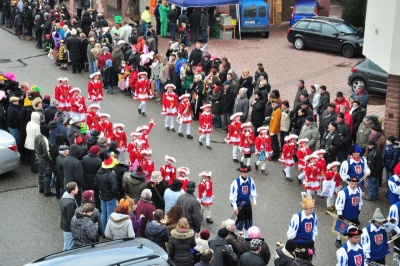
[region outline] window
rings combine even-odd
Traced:
[[[373,62],[371,61],[369,61],[369,65],[370,69],[371,69],[378,72],[386,73],[386,71],[381,68]]]
[[[317,22],[310,22],[310,23],[307,29],[311,31],[318,31],[316,32],[320,31],[320,29],[321,23]]]
[[[321,32],[324,34],[328,35],[332,35],[337,34],[337,33],[336,29],[332,26],[327,24],[322,24]]]
[[[358,33],[358,29],[353,26],[350,24],[342,22],[331,22],[331,24],[337,28],[341,33],[346,34],[353,34]]]
[[[296,29],[306,29],[309,23],[309,21],[299,21],[295,26]]]
[[[294,14],[315,14],[315,6],[311,6],[297,5],[299,6],[295,6]]]
[[[259,6],[258,11],[258,16],[261,18],[265,18],[266,16],[266,10],[265,6]]]
[[[256,6],[246,6],[244,9],[244,18],[255,18],[256,16]]]

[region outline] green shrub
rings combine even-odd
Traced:
[[[367,1],[368,0],[347,0],[344,7],[342,15],[342,19],[343,19],[348,22],[357,27],[359,27],[364,28],[365,24],[366,9]]]

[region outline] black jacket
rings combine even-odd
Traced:
[[[224,90],[221,97],[220,104],[220,111],[221,113],[225,113],[232,114],[235,101],[235,99],[236,97],[231,90],[231,88],[227,89],[229,90]]]
[[[60,204],[60,212],[61,216],[60,227],[64,232],[71,232],[71,220],[75,213],[75,209],[78,207],[76,202],[73,196],[66,191],[65,191],[61,199]]]
[[[182,23],[185,23],[187,28],[189,28],[189,19],[186,14],[180,14],[178,18],[179,24],[178,24],[180,28],[182,25]]]
[[[99,189],[99,193],[101,200],[108,201],[109,201],[118,197],[118,187],[116,175],[112,169],[107,169],[101,168],[97,173],[95,177],[94,185]]]
[[[52,106],[50,106],[45,112],[45,123],[48,125],[54,118],[57,112],[57,108]]]
[[[70,144],[70,145],[75,143],[75,137],[80,136],[78,135],[82,135],[83,138],[82,132],[81,134],[80,128],[76,127],[78,126],[73,125],[68,129],[67,133],[67,137],[68,141]]]
[[[353,122],[352,129],[352,134],[355,135],[357,134],[358,129],[364,118],[366,114],[366,112],[364,108],[360,107],[358,107],[351,113],[352,119],[352,124]]]
[[[20,112],[17,105],[12,104],[8,107],[7,112],[7,126],[14,129],[20,129],[20,121],[19,114]]]
[[[86,34],[87,37],[91,29],[91,25],[92,21],[90,17],[91,16],[87,16],[86,18],[85,14],[82,18],[81,24],[82,30],[82,32]]]
[[[197,64],[201,62],[202,58],[202,51],[199,49],[196,48],[192,50],[189,57],[189,63],[193,66],[197,66]]]
[[[343,122],[344,123],[338,123],[338,129],[341,135],[342,147],[347,150],[346,151],[347,153],[348,148],[351,144],[351,134],[349,125]]]
[[[95,189],[94,183],[95,177],[102,164],[102,160],[100,159],[99,155],[90,153],[86,155],[85,155],[82,160],[82,166],[84,173],[84,178],[85,190],[91,190]]]
[[[165,191],[167,188],[165,182],[156,183],[155,187],[153,182],[149,182],[148,184],[147,182],[146,188],[151,190],[152,194],[152,198],[151,198],[157,210],[158,209],[164,210],[165,208],[165,203],[163,198],[164,196]],[[157,189],[157,193],[156,191]]]
[[[372,177],[381,178],[382,176],[383,165],[382,164],[382,151],[379,149],[375,147],[369,151],[367,158],[367,162],[369,169],[370,167],[371,172],[370,176]]]
[[[189,21],[191,30],[192,29],[198,28],[200,27],[200,23],[201,13],[200,13],[196,11],[193,12],[193,13],[189,15]]]
[[[327,129],[321,140],[321,143],[320,148],[325,150],[326,151],[327,151],[326,155],[330,157],[336,157],[337,154],[339,150],[342,146],[341,136],[339,131],[337,130],[331,132]]]
[[[326,110],[325,110],[320,117],[320,121],[319,128],[320,136],[322,137],[327,129],[328,129],[328,126],[332,121],[336,121],[337,115],[335,112],[331,113],[330,113]]]
[[[81,39],[76,34],[75,36],[73,35],[66,40],[66,45],[68,49],[69,53],[69,57],[71,61],[81,61]]]
[[[256,127],[261,127],[265,119],[264,118],[264,114],[266,102],[262,99],[258,99],[257,101],[256,99],[254,104],[252,104],[253,109],[251,115],[251,123]]]
[[[66,184],[70,182],[75,182],[79,185],[78,186],[80,189],[84,187],[84,173],[82,165],[79,159],[82,153],[84,152],[82,147],[78,145],[73,144],[70,148],[70,155],[65,158],[63,163],[64,181],[64,189],[66,185]]]
[[[262,237],[260,238],[263,242],[261,246],[261,250],[259,254],[259,255],[266,265],[268,265],[271,255],[271,253],[269,247]],[[245,254],[243,253],[248,252],[251,250],[250,247],[250,243],[252,239],[253,238],[246,238],[242,245],[241,245],[239,253],[241,254],[239,255]]]
[[[170,23],[176,23],[178,19],[179,15],[178,11],[175,9],[173,10],[171,10],[168,14],[168,19]]]
[[[123,198],[125,194],[122,183],[124,173],[130,170],[128,165],[120,164],[119,164],[114,167],[114,171],[116,175],[117,179],[118,187],[119,194],[118,199]]]
[[[328,105],[330,101],[330,95],[327,91],[326,93],[320,95],[320,100],[317,109],[317,113],[320,115],[326,110]]]

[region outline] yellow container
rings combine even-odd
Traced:
[[[231,19],[230,21],[230,25],[236,25],[237,24],[237,20],[235,19]]]

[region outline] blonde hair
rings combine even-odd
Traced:
[[[189,229],[189,224],[187,219],[183,217],[183,218],[180,219],[177,224],[176,228],[177,230],[184,229]]]
[[[128,213],[131,213],[135,211],[135,204],[133,199],[128,196],[127,195],[124,199],[124,201],[128,203],[129,205],[127,206],[128,210]]]

